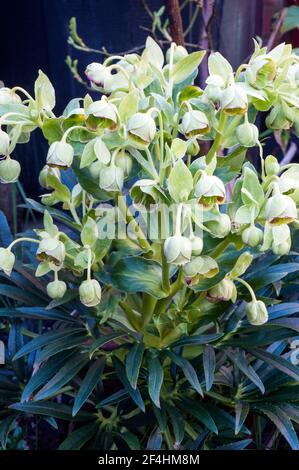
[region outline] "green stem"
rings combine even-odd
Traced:
[[[146,293],[143,294],[142,316],[142,326],[143,330],[144,328],[150,321],[154,312],[155,307],[157,302],[157,299],[150,295]]]
[[[253,301],[256,301],[256,297],[254,292],[251,286],[244,280],[238,277],[236,277],[235,280],[239,282],[246,287],[249,292],[251,296]]]
[[[74,220],[77,224],[81,226],[82,225],[80,220],[78,216],[75,208],[73,204],[71,202],[69,205],[69,208]]]
[[[128,319],[131,325],[138,331],[140,330],[140,324],[139,319],[136,315],[133,309],[128,305],[126,301],[120,301],[119,304],[120,306],[127,316]]]
[[[116,198],[116,203],[123,216],[127,222],[129,224],[130,224],[133,230],[136,235],[140,247],[146,251],[150,251],[151,250],[151,246],[145,237],[145,236],[134,217],[132,215],[127,207],[126,202],[123,195],[119,192]]]
[[[222,111],[220,115],[219,123],[217,133],[214,141],[207,155],[206,156],[206,162],[207,166],[211,162],[221,145],[222,138],[222,134],[226,123],[227,118],[226,113]]]
[[[162,248],[161,252],[162,264],[162,287],[165,292],[169,292],[170,288],[169,273],[169,265],[167,262],[164,252],[163,247]]]
[[[11,250],[13,246],[20,242],[26,242],[26,241],[39,244],[40,242],[41,241],[31,238],[27,237],[23,237],[18,239],[17,239],[12,242],[7,248],[9,250]]]

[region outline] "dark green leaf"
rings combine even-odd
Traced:
[[[71,433],[59,446],[58,450],[79,450],[83,447],[85,443],[91,440],[99,425],[95,421],[93,423],[83,426]]]
[[[141,395],[138,389],[139,388],[133,389],[133,388],[127,378],[124,365],[123,364],[118,358],[114,356],[113,359],[113,364],[116,370],[117,375],[120,380],[132,399],[141,410],[141,411],[145,412],[145,406]]]
[[[203,393],[195,370],[191,363],[186,359],[181,356],[178,355],[171,351],[167,351],[167,354],[170,358],[177,366],[181,368],[186,378],[192,386],[199,394],[203,396]]]
[[[102,358],[96,361],[89,369],[86,375],[83,380],[79,390],[77,393],[73,408],[72,415],[75,416],[81,408],[88,398],[102,377],[102,373],[105,365],[105,360],[106,359]]]
[[[209,345],[207,345],[204,350],[203,353],[203,365],[205,378],[206,386],[206,390],[209,391],[212,387],[214,381],[215,367],[216,363],[215,352],[213,347]]]
[[[163,374],[164,376],[163,368],[158,358],[152,353],[150,351],[147,357],[148,373],[149,371],[148,378],[148,389],[150,397],[154,404],[160,409],[160,393],[161,387],[163,383]]]
[[[136,343],[130,350],[127,355],[126,358],[126,374],[129,381],[134,390],[135,389],[136,389],[140,369],[143,357],[144,350],[144,346],[143,343]]]

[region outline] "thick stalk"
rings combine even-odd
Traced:
[[[208,165],[212,160],[219,149],[221,145],[223,131],[226,123],[227,117],[224,111],[222,111],[220,115],[219,124],[216,136],[214,141],[206,157],[206,164]]]

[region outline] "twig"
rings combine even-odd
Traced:
[[[184,46],[185,44],[184,37],[184,33],[182,19],[179,2],[178,0],[166,0],[166,5],[169,18],[170,22],[170,30],[171,36],[173,41],[180,45]]]
[[[268,41],[267,45],[267,49],[268,51],[271,50],[274,44],[278,34],[280,33],[280,30],[285,18],[286,14],[286,8],[284,8],[280,13],[279,17],[274,29],[271,34]]]

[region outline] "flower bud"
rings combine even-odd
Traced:
[[[288,238],[288,239],[280,243],[274,243],[273,241],[271,248],[274,254],[281,256],[283,256],[289,254],[291,247],[291,238]]]
[[[235,303],[237,295],[237,291],[235,285],[233,281],[227,278],[223,278],[218,284],[213,287],[208,291],[207,296],[208,300],[212,302],[223,301],[227,301],[232,300],[234,304]]]
[[[101,287],[98,281],[93,279],[94,280],[87,280],[82,282],[79,288],[79,292],[80,300],[85,306],[89,307],[93,307],[99,304],[101,300]]]
[[[209,122],[206,116],[202,111],[196,110],[191,110],[193,111],[188,111],[184,114],[180,128],[181,132],[188,138],[197,135],[201,135],[206,134],[210,130],[209,126]]]
[[[208,256],[199,256],[192,258],[190,262],[186,263],[183,268],[186,283],[189,285],[194,285],[202,278],[211,278],[215,276],[219,271],[218,265],[216,261],[212,258]]]
[[[64,281],[56,280],[52,282],[50,282],[47,286],[47,295],[52,299],[58,299],[62,298],[65,294],[67,290],[67,286],[65,282]]]
[[[280,170],[280,166],[278,160],[272,155],[268,155],[265,160],[265,169],[267,176],[269,176],[276,175]]]
[[[103,163],[99,161],[94,161],[88,168],[88,169],[92,178],[95,179],[99,179],[100,173],[104,165]]]
[[[216,238],[222,238],[226,237],[231,230],[231,224],[230,217],[226,214],[222,214],[222,212],[219,216],[217,220],[212,220],[205,223],[206,227],[211,231],[211,235]]]
[[[255,247],[261,243],[263,239],[263,231],[257,227],[253,225],[251,225],[242,232],[242,238],[243,242],[251,247]]]
[[[100,172],[100,180],[99,184],[101,188],[102,189],[113,192],[122,190],[124,182],[124,173],[123,169],[113,164],[112,164],[108,167],[103,167]]]
[[[9,152],[9,147],[10,141],[9,137],[7,133],[0,129],[0,155],[2,155],[7,156]]]
[[[47,164],[52,167],[56,167],[65,169],[71,166],[73,160],[74,152],[73,147],[69,144],[65,142],[61,141],[57,141],[52,143],[49,148],[47,158]]]
[[[257,145],[259,137],[259,131],[257,127],[257,126],[248,122],[238,126],[236,129],[236,134],[237,140],[239,144],[245,147],[252,147],[256,145]]]
[[[226,195],[225,187],[222,181],[217,177],[213,175],[208,175],[205,173],[203,171],[201,176],[195,187],[194,195],[199,199],[199,203],[207,207],[208,206],[216,203],[220,204],[224,203]]]
[[[42,239],[38,247],[37,256],[38,260],[42,261],[46,261],[54,264],[54,267],[61,266],[64,260],[65,256],[65,247],[63,243],[58,238],[49,236],[50,235],[46,234],[45,238]]]
[[[88,65],[85,71],[85,74],[89,80],[98,86],[104,87],[105,77],[106,77],[108,73],[107,69],[103,64],[94,62]]]
[[[189,155],[194,156],[198,155],[199,151],[200,151],[200,147],[197,141],[193,139],[192,140],[188,142],[187,148],[187,152],[185,152]]]
[[[45,165],[42,169],[39,175],[39,182],[42,187],[46,189],[52,189],[53,187],[49,182],[49,177],[53,177],[59,181],[60,181],[60,172],[58,168],[52,167]]]
[[[115,161],[115,165],[120,168],[124,171],[125,176],[128,176],[131,172],[133,165],[133,163],[131,155],[123,149],[117,154]]]
[[[247,111],[248,107],[248,102],[246,93],[239,87],[232,85],[225,89],[221,96],[221,108],[225,110],[226,114],[233,116],[236,115],[243,114]]]
[[[287,224],[292,222],[297,219],[297,210],[296,205],[292,198],[286,195],[280,194],[276,194],[268,199],[265,209],[265,214],[266,218],[272,225],[276,225]]]
[[[197,256],[201,254],[203,247],[203,241],[201,237],[195,236],[193,235],[190,239],[192,247],[192,255]]]
[[[268,82],[273,80],[276,74],[276,66],[274,61],[269,57],[264,54],[259,56],[258,56],[251,60],[249,64],[244,73],[246,81],[248,81],[252,85],[256,85],[259,87],[264,87]]]
[[[0,88],[0,105],[13,104],[21,103],[21,98],[15,92],[8,88],[4,87],[2,88]]]
[[[9,157],[8,157],[1,161],[0,162],[0,182],[5,184],[12,183],[16,182],[18,179],[21,171],[21,167],[18,161],[14,160],[13,160]]]
[[[58,203],[59,201],[60,200],[55,197],[54,193],[49,193],[51,194],[45,194],[41,196],[41,203],[44,205],[48,206],[52,206]]]
[[[131,139],[143,145],[147,145],[154,139],[156,132],[156,127],[154,119],[150,115],[146,113],[136,113],[129,119],[127,127],[128,132]]]
[[[10,276],[11,273],[15,262],[15,255],[8,249],[2,247],[1,249],[0,247],[0,272],[2,269],[6,275]]]
[[[102,99],[94,102],[89,106],[86,113],[88,117],[90,116],[94,117],[101,126],[107,128],[111,130],[115,130],[118,124],[118,117],[117,108],[113,104],[108,101],[106,97],[102,97]]]
[[[174,44],[173,59],[173,63],[175,63],[184,58],[188,56],[188,52],[187,51],[183,46]],[[170,47],[166,52],[166,60],[168,64],[170,60],[170,55],[171,49]]]
[[[246,309],[247,318],[249,322],[251,324],[256,326],[261,325],[267,322],[268,320],[268,312],[266,306],[263,301],[257,300],[253,300],[247,304]]]
[[[164,253],[168,263],[179,265],[183,265],[190,261],[192,252],[192,244],[190,240],[186,237],[179,235],[178,235],[167,238],[164,243]]]

